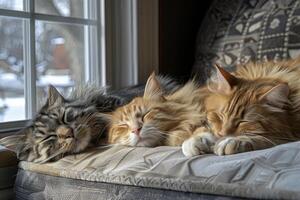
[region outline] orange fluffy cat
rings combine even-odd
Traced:
[[[211,79],[205,87],[198,87],[192,80],[171,95],[164,95],[154,73],[148,79],[143,97],[137,97],[128,104],[118,109],[110,115],[111,122],[108,137],[109,144],[120,144],[130,146],[139,146],[152,147],[162,145],[181,146],[185,156],[193,156],[206,153],[214,153],[218,155],[226,155],[261,149],[268,148],[280,144],[298,140],[300,135],[300,59],[275,63],[271,62],[258,64],[249,64],[238,67],[236,72],[232,74],[217,66],[217,75]]]

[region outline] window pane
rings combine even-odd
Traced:
[[[85,80],[85,50],[84,31],[85,27],[82,25],[74,25],[41,21],[36,21],[36,55],[37,91],[37,97],[38,107],[39,109],[42,98],[46,96],[48,85],[51,84],[60,90],[65,96],[75,84],[82,84]]]
[[[55,15],[73,17],[79,18],[83,18],[96,19],[95,15],[93,10],[92,13],[88,13],[84,10],[88,10],[87,7],[88,2],[93,5],[89,6],[94,10],[96,9],[95,2],[97,1],[93,0],[36,0],[35,3],[35,12],[44,14]]]
[[[0,122],[5,122],[10,121],[21,120],[25,119],[25,109],[24,86],[24,73],[23,50],[23,20],[7,17],[0,17],[0,83]]]
[[[25,0],[0,0],[0,8],[3,9],[18,10],[22,11],[24,6],[23,1]]]

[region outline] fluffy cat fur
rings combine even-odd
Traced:
[[[17,139],[16,151],[19,159],[34,162],[43,163],[49,161],[54,161],[61,158],[65,155],[77,153],[83,151],[89,146],[98,145],[105,139],[106,135],[107,121],[100,113],[111,112],[117,108],[143,93],[144,86],[140,86],[133,88],[125,88],[117,92],[108,91],[105,95],[105,88],[98,88],[86,85],[81,87],[77,87],[68,98],[63,97],[53,86],[49,87],[48,97],[45,104],[37,114],[35,118],[26,128],[21,131],[19,135],[8,138],[3,138],[0,142],[6,146],[14,146]],[[174,80],[166,77],[158,76],[157,78],[164,89],[165,93],[171,92],[179,87]]]
[[[111,122],[109,130],[109,136],[108,143],[113,144],[119,144],[131,146],[143,146],[152,147],[160,145],[182,146],[183,153],[187,156],[193,156],[205,153],[214,153],[218,155],[227,155],[266,148],[285,143],[299,140],[300,123],[300,59],[287,61],[262,63],[252,63],[238,67],[236,72],[232,74],[217,66],[217,74],[203,87],[197,86],[193,80],[189,82],[177,91],[169,95],[163,95],[159,83],[153,74],[149,77],[143,97],[136,98],[128,104],[117,109],[110,115]]]
[[[75,90],[72,94],[70,98],[64,98],[53,86],[49,86],[48,99],[35,118],[29,126],[22,130],[20,134],[24,134],[17,144],[17,154],[19,159],[28,161],[41,163],[60,159],[66,154],[78,153],[82,151],[92,144],[96,144],[98,140],[105,128],[106,122],[101,117],[97,116],[97,112],[108,112],[113,110],[124,103],[122,99],[116,96],[104,95],[104,89],[97,89],[93,87],[87,87]]]

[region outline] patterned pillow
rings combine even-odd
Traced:
[[[207,14],[200,28],[197,39],[196,60],[192,71],[199,76],[203,83],[209,75],[213,64],[218,63],[232,72],[237,64],[244,64],[252,60],[259,61],[278,60],[297,57],[300,53],[300,0],[215,0]]]

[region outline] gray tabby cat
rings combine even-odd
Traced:
[[[107,119],[102,118],[100,113],[110,112],[122,105],[128,102],[133,98],[143,94],[144,86],[140,86],[129,89],[124,89],[118,92],[108,94],[104,94],[104,90],[93,87],[86,87],[82,89],[77,89],[72,94],[70,98],[64,98],[52,85],[49,88],[48,98],[46,102],[30,125],[20,132],[25,135],[19,141],[17,145],[17,155],[19,159],[33,162],[42,163],[49,161],[54,161],[59,159],[66,155],[81,152],[89,146],[98,145],[105,136],[104,132],[106,131]],[[165,89],[167,93],[175,91],[178,87],[176,83],[170,79],[165,77],[157,77]]]

